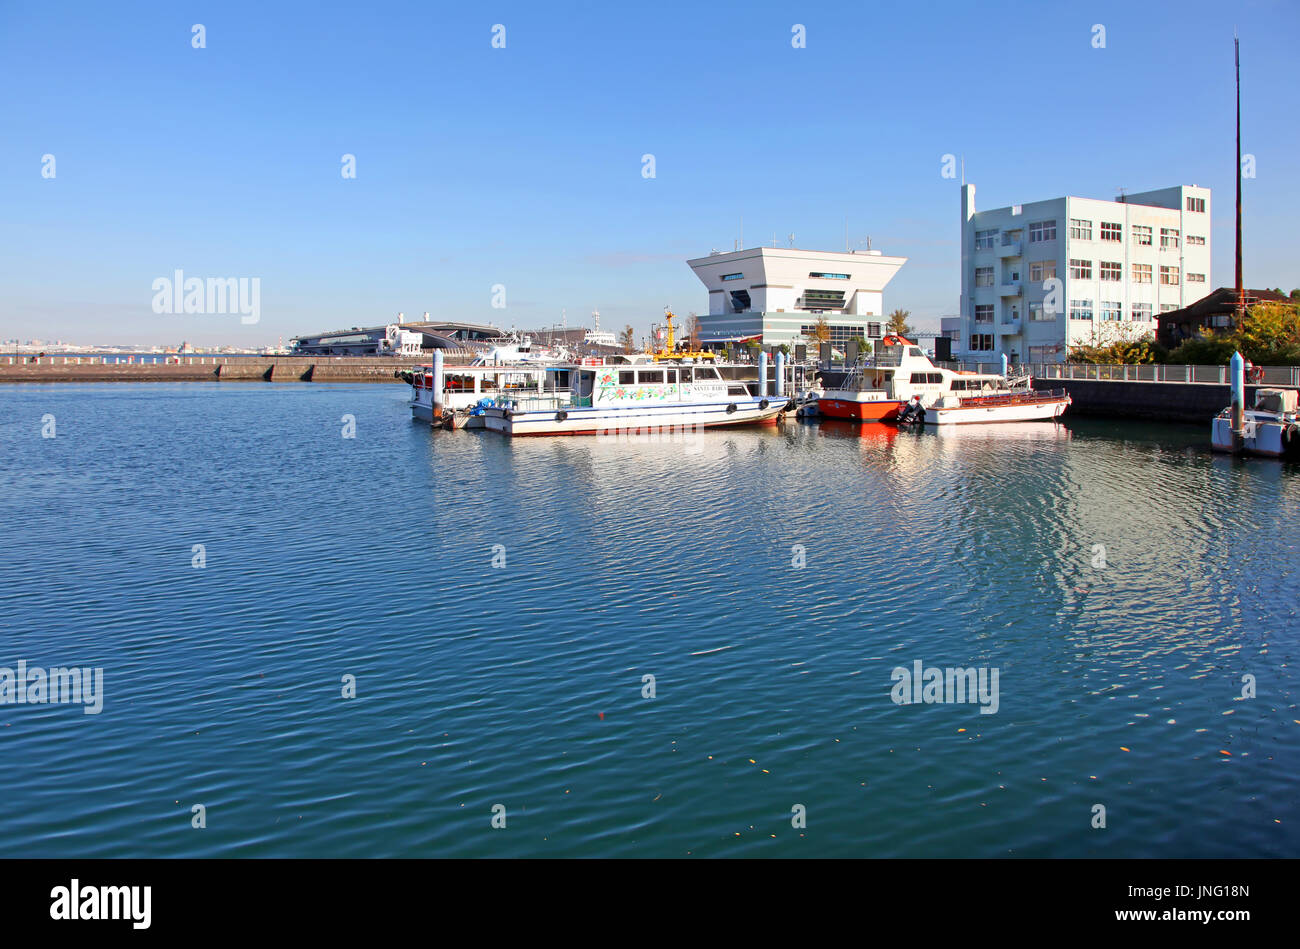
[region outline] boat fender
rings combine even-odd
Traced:
[[[765,398],[760,401],[759,406],[761,410],[767,410],[770,404],[768,399]]]
[[[568,415],[567,411],[563,410],[559,410],[554,418],[558,422],[563,422],[567,419]]]
[[[733,414],[737,409],[737,405],[734,403],[729,403],[726,409],[726,414]]]

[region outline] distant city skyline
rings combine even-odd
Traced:
[[[908,260],[884,292],[884,310],[907,309],[918,329],[937,333],[941,317],[958,314],[960,287],[959,187],[964,173],[988,208],[1064,195],[1101,199],[1183,183],[1215,190],[1213,261],[1205,292],[1232,283],[1234,162],[1231,34],[1241,35],[1243,143],[1253,177],[1244,179],[1246,286],[1300,287],[1291,219],[1300,197],[1291,59],[1300,13],[1295,4],[1091,4],[1085,12],[1012,3],[895,8],[754,2],[739,10],[673,3],[612,9],[509,4],[486,11],[398,2],[379,8],[236,2],[208,11],[153,3],[122,10],[77,1],[59,11],[22,1],[0,7],[0,68],[8,83],[0,145],[0,198],[9,226],[0,230],[0,337],[93,343],[260,347],[316,331],[393,322],[399,312],[529,329],[587,325],[598,308],[604,330],[645,335],[667,303],[679,314],[708,312],[708,295],[686,262],[743,243],[832,251],[867,246]],[[157,283],[179,272],[205,282],[200,312],[159,312]],[[220,283],[257,280],[261,300],[242,315]],[[164,295],[183,311],[184,287],[168,287]]]

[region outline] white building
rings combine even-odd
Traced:
[[[976,212],[974,184],[961,187],[962,233],[960,317],[962,328],[959,350],[964,359],[994,363],[1004,352],[1014,361],[1063,362],[1072,346],[1155,335],[1155,317],[1202,298],[1211,286],[1211,191],[1192,185],[1127,195],[1116,201],[1069,197]]]
[[[700,341],[706,346],[758,337],[765,346],[811,342],[812,329],[820,315],[825,315],[831,330],[831,342],[841,349],[851,338],[879,338],[883,333],[883,288],[904,264],[907,258],[886,256],[878,251],[822,252],[790,248],[756,247],[689,260],[688,264],[709,291],[709,315],[698,317]]]

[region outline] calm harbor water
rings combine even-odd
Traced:
[[[0,705],[0,856],[1294,856],[1300,853],[1300,618],[1297,605],[1300,469],[1210,456],[1201,429],[1087,421],[921,433],[790,421],[779,429],[708,432],[690,440],[506,439],[487,433],[433,433],[409,420],[405,386],[143,384],[0,386],[1,665],[103,667],[103,712],[90,716],[74,705]],[[894,704],[892,669],[922,665],[998,669],[998,704]],[[206,808],[206,829],[191,827],[193,806]],[[356,698],[342,698],[343,677],[356,676]],[[791,827],[794,806],[806,807],[806,828]],[[505,806],[506,828],[491,827],[495,804]],[[1106,828],[1093,829],[1094,805],[1105,806]],[[1241,697],[1249,674],[1258,697]]]

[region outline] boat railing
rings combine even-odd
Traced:
[[[988,406],[1004,404],[1011,405],[1031,402],[1035,403],[1067,398],[1067,389],[1057,390],[1026,390],[1018,392],[999,392],[988,394],[975,393],[960,395],[962,404],[976,403],[982,406]]]
[[[507,407],[517,411],[546,411],[564,408],[591,406],[591,397],[576,396],[571,390],[565,389],[548,390],[543,394],[500,395],[496,400],[498,406]]]
[[[1228,365],[1196,365],[1152,363],[1136,364],[1042,363],[1012,363],[1011,370],[1019,372],[1026,372],[1041,380],[1075,380],[1213,384],[1218,385],[1230,385],[1229,369]],[[1300,387],[1300,366],[1255,366],[1255,377],[1246,379],[1248,385]],[[943,363],[944,368],[957,368],[995,374],[1002,372],[1001,363]]]

